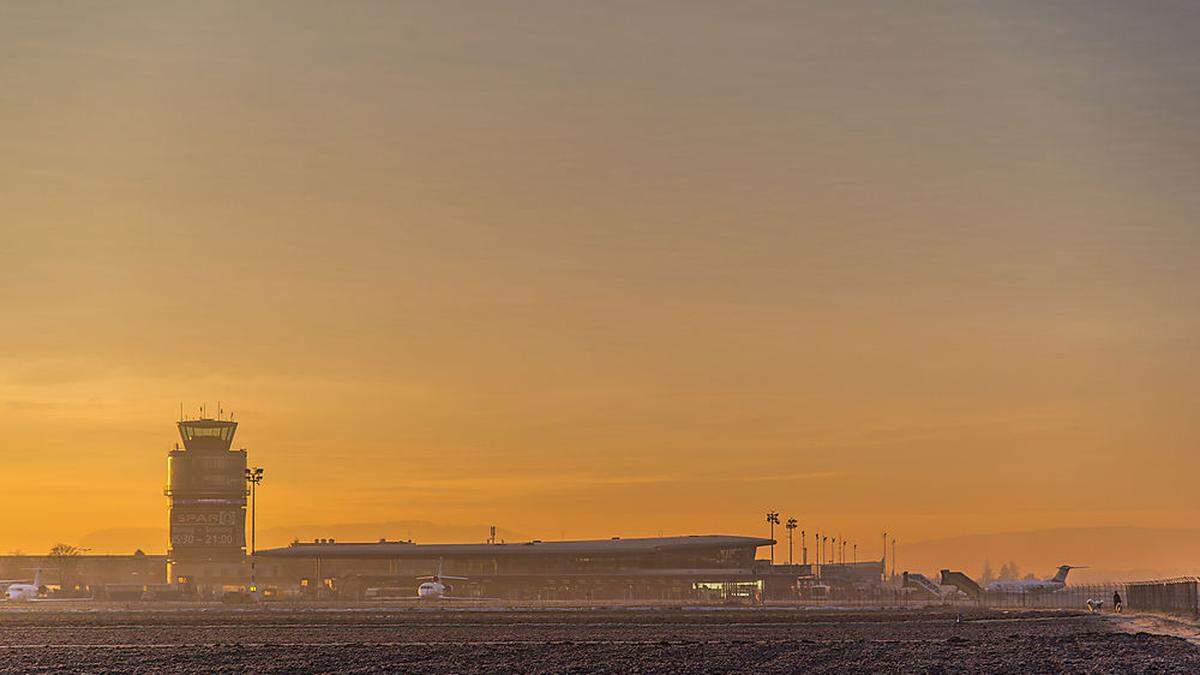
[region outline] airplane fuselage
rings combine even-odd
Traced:
[[[418,588],[418,598],[425,600],[434,600],[439,599],[445,596],[449,590],[447,586],[438,581],[429,581],[421,584]]]
[[[37,598],[38,592],[38,586],[31,584],[12,584],[5,590],[5,599],[8,601],[31,601]]]
[[[999,581],[989,584],[985,589],[990,592],[1021,593],[1047,593],[1061,591],[1065,586],[1065,582],[1045,581]]]

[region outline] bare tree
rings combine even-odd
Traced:
[[[59,542],[51,547],[49,554],[58,573],[58,580],[61,587],[65,590],[73,583],[77,568],[78,558],[90,549]]]
[[[1019,568],[1013,560],[1003,565],[1000,571],[998,579],[1003,581],[1012,580],[1016,580],[1020,578],[1020,573]]]

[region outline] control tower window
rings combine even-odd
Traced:
[[[190,441],[199,438],[203,438],[207,437],[218,438],[225,442],[230,442],[232,438],[234,430],[233,426],[211,427],[204,427],[184,425],[182,428],[185,439]]]

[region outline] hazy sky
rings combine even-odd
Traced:
[[[0,487],[0,549],[35,550],[100,529],[165,526],[165,461],[180,403],[235,409],[253,461],[268,468],[258,515],[262,527],[415,519],[498,525],[543,538],[669,532],[763,533],[767,508],[873,543],[884,526],[907,540],[1058,525],[1193,526],[1200,461],[1200,4],[1192,2],[479,2],[153,2],[0,4]]]

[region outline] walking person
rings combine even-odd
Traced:
[[[1118,613],[1123,613],[1123,608],[1122,599],[1118,591],[1115,590],[1113,594],[1113,601],[1114,611]]]

